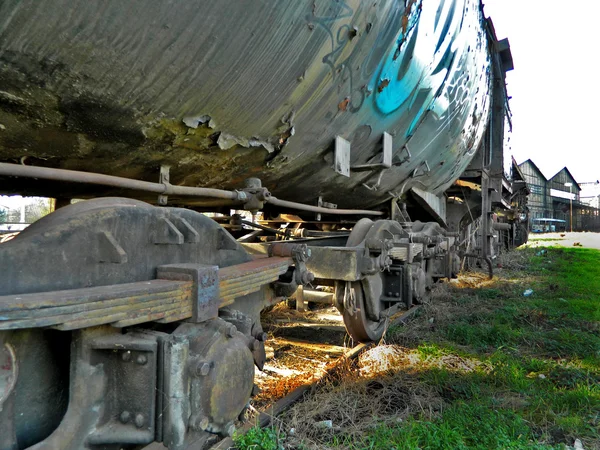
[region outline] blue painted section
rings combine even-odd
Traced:
[[[440,1],[436,9],[434,1],[427,1],[424,6],[420,1],[413,5],[408,16],[408,24],[405,30],[400,31],[396,40],[396,47],[389,52],[372,84],[375,94],[374,99],[377,110],[385,115],[393,114],[397,115],[408,114],[413,118],[405,133],[407,137],[411,136],[428,109],[435,109],[440,116],[445,112],[445,106],[434,100],[448,90],[447,77],[451,67],[456,58],[457,49],[453,44],[461,30],[465,8],[465,0]]]

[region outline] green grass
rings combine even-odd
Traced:
[[[585,249],[562,249],[548,249],[546,254],[537,256],[534,251],[528,251],[530,266],[518,275],[519,283],[503,286],[501,281],[494,287],[471,292],[470,299],[462,297],[456,304],[471,306],[471,311],[461,313],[427,336],[428,342],[421,344],[418,349],[421,361],[428,362],[448,354],[466,355],[482,364],[478,369],[467,373],[442,367],[424,371],[422,376],[425,383],[436,388],[450,406],[434,424],[433,430],[449,426],[454,430],[460,429],[462,440],[455,448],[549,448],[553,445],[572,444],[575,438],[581,438],[591,449],[600,447],[600,251]],[[492,423],[489,415],[482,414],[468,426],[460,426],[450,412],[460,409],[501,408],[492,410],[497,416]],[[468,440],[473,427],[481,429],[489,426],[500,427],[496,433],[503,440],[483,443]],[[415,445],[424,448],[452,448],[452,442],[431,444],[431,436],[420,435]],[[397,435],[409,433],[411,437],[425,422],[416,419]],[[519,438],[504,429],[516,430],[516,423],[521,425]],[[524,297],[521,293],[528,288],[535,290],[532,297]],[[453,433],[443,433],[450,440]],[[533,442],[545,443],[536,447]],[[433,426],[427,423],[428,431]]]
[[[388,417],[358,435],[344,429],[318,437],[310,436],[311,448],[330,448],[356,450],[445,449],[563,449],[577,438],[582,440],[586,449],[600,449],[600,251],[580,248],[550,248],[542,255],[534,249],[519,250],[527,259],[526,269],[515,273],[504,269],[493,284],[480,289],[451,288],[451,292],[412,324],[388,331],[388,339],[399,343],[415,363],[397,370],[412,380],[410,387],[418,397],[422,392],[441,400],[443,407],[429,412],[425,403],[422,410],[398,411],[398,420]],[[238,443],[240,449],[276,449],[268,446],[244,446]],[[533,289],[533,296],[523,297],[525,289]],[[287,448],[299,448],[301,441]],[[281,442],[271,433],[272,442]],[[428,314],[437,316],[431,323]]]
[[[407,424],[396,427],[381,427],[376,430],[361,443],[362,448],[388,450],[392,448],[399,450],[429,449],[433,450],[452,449],[557,449],[561,447],[540,444],[536,444],[531,429],[522,417],[511,411],[497,409],[472,402],[457,401],[447,408],[440,418],[434,421],[424,420],[411,420]]]
[[[237,449],[244,450],[278,450],[283,449],[282,441],[285,439],[285,435],[280,434],[278,430],[272,427],[262,428],[258,427],[254,427],[245,434],[241,435],[234,435],[234,441]]]

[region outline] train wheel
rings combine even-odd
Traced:
[[[343,314],[344,323],[348,333],[355,341],[366,342],[377,341],[382,337],[385,330],[386,324],[386,320],[374,321],[367,316],[365,306],[365,296],[362,282],[348,283],[344,289],[349,289],[348,295],[352,296],[354,303],[353,308],[345,308]]]
[[[381,273],[377,272],[359,281],[352,282],[336,281],[336,301],[339,309],[342,313],[348,334],[356,341],[364,342],[377,341],[382,337],[387,325],[387,318],[381,314],[387,306],[383,300],[384,296],[384,279]],[[354,227],[347,242],[347,247],[365,247],[367,240],[381,240],[402,232],[402,229],[398,223],[393,221],[380,221],[374,222],[369,219],[361,219]]]

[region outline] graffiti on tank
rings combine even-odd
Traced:
[[[457,55],[461,50],[459,43],[465,9],[466,0],[441,0],[436,7],[433,1],[422,2],[412,1],[408,2],[402,28],[398,34],[395,46],[388,54],[372,83],[375,94],[374,99],[376,109],[385,115],[398,115],[409,114],[412,119],[405,136],[411,136],[426,112],[431,109],[440,117],[444,115],[451,101],[460,100],[454,96],[464,94],[448,84],[448,76],[451,71],[459,75],[466,67],[456,67],[465,60],[457,61]],[[441,95],[448,100],[437,102],[434,100]]]
[[[349,24],[342,24],[335,28],[334,24],[340,20],[353,17],[354,13],[353,9],[343,1],[339,2],[333,2],[334,7],[330,15],[317,17],[313,14],[306,17],[308,21],[326,32],[329,37],[331,45],[331,51],[323,57],[322,62],[331,68],[332,78],[333,83],[340,83],[340,89],[347,85],[345,101],[346,105],[345,109],[350,112],[357,112],[363,104],[366,96],[364,89],[355,89],[355,79],[351,64],[352,54],[340,62],[338,60],[348,42],[349,43],[356,32]]]

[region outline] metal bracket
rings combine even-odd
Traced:
[[[323,201],[323,197],[319,195],[317,205],[319,207],[323,207],[333,209],[337,209],[337,204],[335,204]],[[317,213],[316,215],[316,219],[317,221],[321,221],[322,215],[321,217],[321,213]]]
[[[182,245],[185,241],[184,235],[179,230],[172,221],[164,217],[156,221],[153,232],[151,234],[151,241],[153,244]]]
[[[336,136],[335,140],[334,163],[334,171],[346,177],[350,177],[350,150],[351,146],[350,142],[339,136]]]
[[[410,161],[410,160],[412,156],[407,144],[405,144],[400,150],[397,156],[401,156],[403,152],[406,152],[406,156],[399,161],[398,163],[394,164],[394,165],[398,166],[406,162]]]
[[[415,178],[423,176],[428,175],[431,171],[430,167],[427,161],[425,160],[414,169],[411,175],[412,178]]]
[[[350,178],[350,172],[354,171],[358,172],[363,171],[371,171],[390,168],[394,165],[392,161],[393,157],[393,138],[391,134],[384,132],[382,146],[382,158],[380,163],[350,166],[350,157],[351,143],[339,136],[336,136],[335,145],[334,170],[338,173]],[[407,155],[404,159],[395,165],[399,165],[409,160],[412,157],[406,145],[399,151],[401,152],[406,151]]]
[[[410,218],[406,209],[406,204],[404,203],[400,206],[397,198],[393,198],[391,201],[391,219],[396,221],[402,223],[410,222]]]
[[[353,171],[363,171],[380,169],[384,169],[392,167],[393,145],[393,138],[389,133],[385,132],[383,134],[383,138],[382,159],[381,163],[373,164],[369,164],[354,166],[350,168]]]
[[[55,449],[76,450],[105,447],[150,444],[156,440],[156,428],[157,399],[163,391],[157,391],[158,383],[157,377],[159,336],[129,334],[122,335],[121,331],[108,327],[93,327],[74,333],[71,348],[71,372],[68,410],[59,426],[49,437],[35,446],[44,449]]]
[[[159,182],[164,185],[168,185],[170,182],[170,166],[166,165],[161,165],[160,169]],[[162,206],[166,206],[168,202],[168,195],[158,195],[158,205]]]
[[[169,265],[159,266],[157,270],[157,277],[161,279],[176,280],[180,281],[189,280],[193,282],[192,297],[193,306],[192,309],[192,317],[188,320],[189,322],[198,323],[217,317],[220,301],[218,266],[212,266],[193,264],[175,264]]]
[[[124,264],[128,262],[127,254],[114,237],[110,231],[102,231],[98,233],[98,260],[102,263],[107,263]]]

